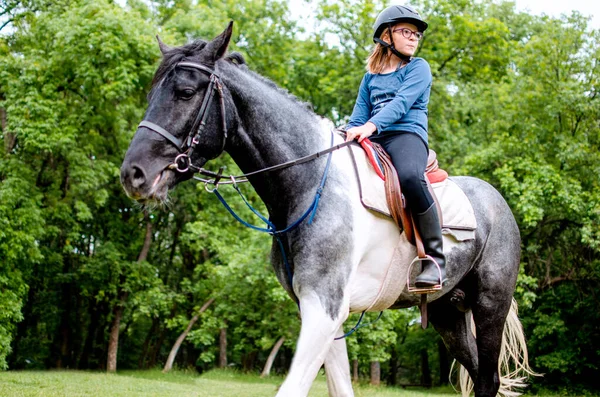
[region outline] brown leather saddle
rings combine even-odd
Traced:
[[[407,240],[413,245],[417,245],[415,238],[415,226],[409,209],[404,198],[396,171],[390,157],[380,144],[371,142],[383,167],[385,175],[385,184],[386,198],[390,211],[391,216],[406,235]],[[430,193],[434,199],[438,212],[441,227],[443,223],[441,209],[437,198],[431,186],[431,180],[437,181],[440,176],[440,170],[447,178],[447,174],[444,171],[439,169],[436,152],[429,150],[428,161],[425,173],[426,179]]]

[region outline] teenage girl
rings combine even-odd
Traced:
[[[428,189],[424,174],[428,156],[428,107],[432,77],[429,65],[424,59],[413,56],[428,25],[412,7],[395,5],[387,8],[380,13],[375,22],[373,39],[376,44],[373,51],[367,60],[367,72],[362,79],[353,112],[347,127],[347,142],[356,138],[359,142],[368,137],[374,142],[381,144],[391,158],[397,172],[404,195],[424,244],[425,252],[437,262],[437,267],[431,260],[423,261],[423,270],[415,281],[415,288],[429,288],[442,284],[445,280],[445,258],[443,252],[442,235],[436,206]],[[442,275],[440,280],[438,265]]]

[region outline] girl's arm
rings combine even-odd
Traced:
[[[347,128],[364,125],[369,119],[371,113],[372,107],[370,102],[370,98],[369,91],[367,85],[368,74],[365,74],[362,80],[360,85],[359,90],[352,114],[348,123],[347,124]]]
[[[409,110],[415,102],[429,87],[432,81],[431,71],[429,65],[425,60],[418,58],[408,65],[411,69],[407,71],[405,78],[398,90],[394,99],[385,105],[385,107],[369,120],[376,126],[378,131],[381,131],[390,125],[395,123],[403,117]]]

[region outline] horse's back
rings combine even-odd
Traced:
[[[458,176],[449,178],[454,182],[462,189],[469,199],[474,211],[477,222],[478,234],[479,239],[485,236],[486,240],[492,228],[497,229],[503,227],[508,235],[512,236],[511,240],[515,239],[520,240],[519,232],[517,224],[510,208],[505,200],[499,192],[489,183],[478,178],[465,176]]]
[[[503,285],[512,290],[517,277],[520,260],[520,235],[517,223],[507,202],[497,190],[490,184],[480,179],[472,177],[452,177],[453,181],[459,185],[471,202],[477,221],[476,239],[478,247],[478,261],[474,265],[480,278],[486,282]]]

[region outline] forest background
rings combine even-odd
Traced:
[[[281,346],[272,370],[281,373],[288,369],[299,327],[297,308],[276,281],[268,261],[269,238],[241,228],[221,207],[215,198],[190,181],[177,187],[167,208],[145,211],[126,197],[119,183],[119,166],[146,105],[146,94],[160,57],[155,35],[170,45],[181,45],[195,38],[210,39],[222,31],[230,19],[235,21],[231,50],[242,52],[251,68],[313,105],[315,112],[341,125],[351,112],[371,43],[372,21],[387,2],[371,0],[313,0],[318,27],[308,32],[300,27],[283,0],[129,0],[125,3],[106,0],[4,0],[0,1],[0,293],[0,367],[4,369],[117,369],[163,367],[177,337],[188,329],[174,365],[200,371],[226,366],[260,372],[273,346]],[[522,266],[516,294],[534,368],[546,376],[532,379],[534,392],[540,386],[579,393],[600,391],[600,309],[598,288],[600,274],[600,33],[588,27],[588,19],[576,12],[559,18],[518,13],[513,2],[482,0],[413,0],[430,25],[417,55],[429,60],[434,78],[430,108],[430,139],[443,167],[453,175],[473,175],[492,183],[509,202],[522,232]],[[420,331],[417,310],[387,311],[379,322],[347,339],[354,376],[392,384],[442,384],[448,381],[450,358],[434,330]],[[217,160],[234,172],[235,166],[227,156]],[[261,205],[249,187],[243,188],[254,204]],[[235,206],[247,219],[251,216],[239,202]]]

